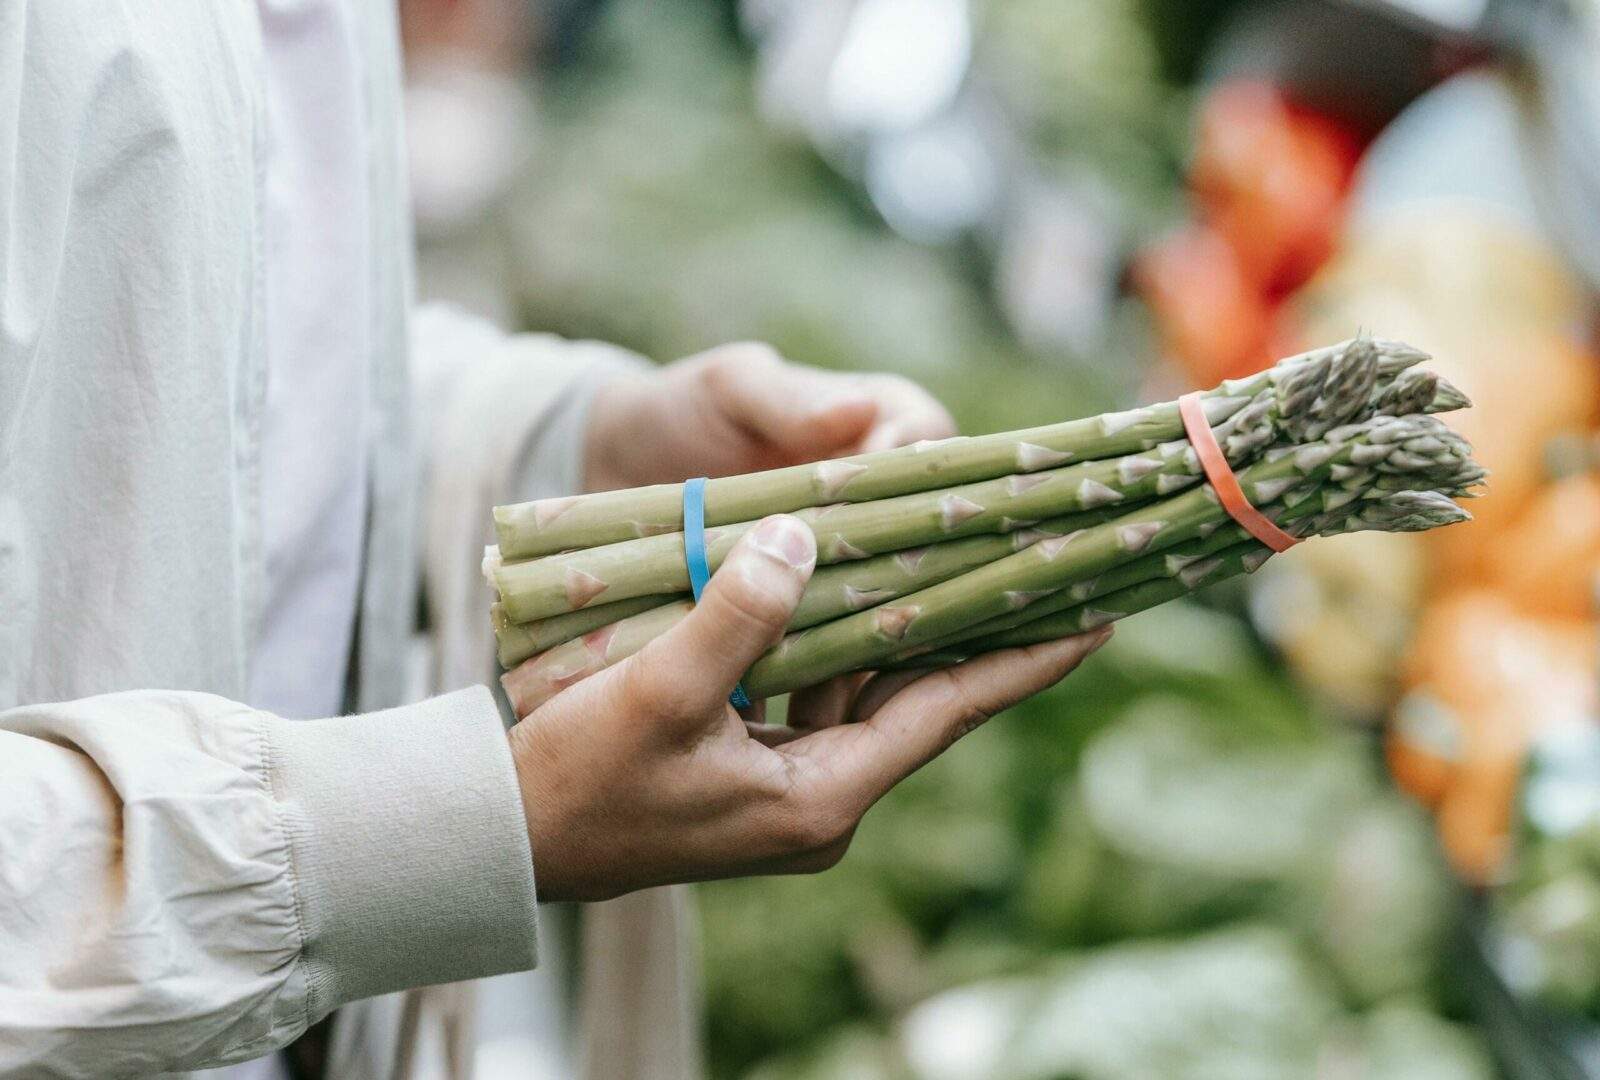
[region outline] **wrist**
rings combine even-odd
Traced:
[[[531,853],[537,871],[539,900],[545,902],[608,900],[622,890],[598,888],[592,880],[604,847],[601,836],[586,833],[581,825],[587,811],[596,810],[593,800],[597,790],[585,782],[585,771],[564,771],[562,757],[528,720],[513,726],[508,735]],[[569,747],[569,754],[579,752],[577,747]]]

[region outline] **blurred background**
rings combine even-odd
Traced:
[[[1419,343],[1481,406],[1462,422],[1495,476],[1476,523],[1422,538],[1366,535],[1292,552],[1244,585],[1137,617],[1070,683],[984,728],[874,809],[844,863],[819,879],[761,879],[701,887],[709,1057],[718,1080],[1234,1080],[1600,1076],[1600,740],[1595,599],[1600,593],[1600,383],[1590,315],[1600,276],[1600,31],[1582,0],[403,0],[422,293],[458,301],[511,325],[616,341],[663,361],[729,340],[759,338],[810,364],[902,371],[935,389],[970,432],[1016,428],[1212,385],[1297,350],[1366,331]]]

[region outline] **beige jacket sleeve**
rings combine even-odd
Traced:
[[[431,608],[436,686],[451,687],[494,678],[497,670],[487,614],[489,592],[481,574],[482,552],[494,539],[490,509],[497,504],[575,493],[583,488],[583,444],[595,390],[608,379],[647,368],[647,359],[608,343],[565,339],[549,334],[507,334],[489,322],[447,304],[427,304],[413,314],[411,335],[417,430],[424,441],[428,496],[422,502],[425,595]]]
[[[335,1007],[399,989],[485,977],[535,965],[536,901],[531,850],[502,714],[490,690],[475,677],[440,683],[468,688],[390,711],[316,721],[287,721],[213,695],[167,691],[130,692],[0,711],[0,1077],[136,1076],[217,1066],[255,1057],[286,1044]],[[461,508],[578,485],[587,401],[603,376],[643,363],[620,349],[535,336],[511,337],[452,310],[421,314],[417,325],[422,434],[436,451],[433,479],[460,496],[426,503]],[[474,576],[488,515],[442,513],[428,523],[434,553],[433,574]],[[430,594],[462,610],[439,625],[486,627],[486,591],[465,578]],[[487,675],[492,652],[479,634],[445,633],[440,644],[455,655],[441,669]]]
[[[494,974],[533,965],[535,896],[521,802],[500,719],[488,691],[480,687],[383,713],[292,723],[210,695],[159,691],[130,692],[0,712],[0,1028],[0,1076],[126,1077],[235,1062],[285,1044],[335,1006],[400,987]]]
[[[489,509],[500,502],[570,494],[582,488],[582,442],[593,397],[605,380],[642,369],[649,361],[614,345],[538,334],[505,335],[493,326],[448,307],[429,306],[413,319],[413,356],[432,477],[426,503],[426,575],[436,689],[493,679],[498,670],[485,604],[489,594],[480,572],[481,545],[493,542]],[[570,1075],[588,1080],[686,1080],[704,1075],[699,1037],[701,1009],[694,916],[687,889],[671,887],[643,891],[603,903],[583,905],[571,1020],[561,1001],[562,1024],[571,1025],[541,1049],[570,1065]],[[481,1060],[474,1041],[491,1033],[472,1019],[478,1010],[524,1017],[532,1028],[549,1007],[532,988],[479,983],[412,993],[410,1010],[394,1009],[419,1021],[399,1037],[415,1044],[409,1052],[418,1076],[456,1075],[445,1067],[429,1072],[426,1047],[439,1047],[455,1062]],[[540,1073],[540,1060],[496,1057],[507,1076]],[[380,1039],[369,1039],[357,1058],[373,1062]],[[375,1032],[401,1026],[373,1023]]]

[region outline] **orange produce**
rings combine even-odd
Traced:
[[[1600,364],[1578,341],[1587,316],[1586,292],[1557,255],[1538,238],[1471,205],[1442,201],[1407,205],[1351,234],[1339,254],[1295,300],[1296,321],[1306,334],[1319,339],[1364,328],[1376,335],[1424,342],[1435,355],[1434,367],[1473,397],[1476,407],[1463,415],[1460,427],[1491,474],[1490,496],[1473,504],[1474,523],[1427,538],[1430,561],[1442,581],[1485,581],[1492,536],[1512,525],[1546,480],[1545,448],[1552,438],[1592,427],[1600,400]]]
[[[1133,267],[1133,279],[1154,317],[1167,355],[1178,363],[1195,386],[1206,386],[1261,370],[1273,360],[1267,348],[1270,312],[1264,300],[1245,277],[1233,250],[1221,235],[1204,225],[1190,225],[1143,252]]]
[[[1397,708],[1385,740],[1385,754],[1390,773],[1397,784],[1425,807],[1436,808],[1449,789],[1453,775],[1462,758],[1466,735],[1460,717],[1452,707],[1429,696],[1423,687],[1404,697]]]
[[[1437,807],[1441,836],[1453,864],[1468,879],[1485,883],[1498,871],[1510,837],[1514,797],[1525,754],[1536,733],[1554,723],[1591,722],[1597,705],[1594,671],[1598,635],[1590,619],[1529,618],[1504,597],[1482,589],[1459,592],[1429,606],[1423,615],[1402,672],[1410,693],[1389,733],[1386,748],[1391,769],[1400,783],[1422,800]]]
[[[1483,573],[1493,568],[1494,538],[1523,517],[1549,476],[1544,450],[1555,437],[1590,427],[1600,395],[1600,378],[1594,356],[1571,342],[1564,329],[1548,328],[1541,334],[1529,333],[1512,342],[1504,337],[1476,348],[1461,345],[1451,356],[1440,355],[1437,368],[1481,404],[1460,427],[1491,474],[1491,496],[1472,505],[1476,521],[1431,547],[1442,573]]]
[[[1537,495],[1531,505],[1505,530],[1491,538],[1485,552],[1492,585],[1503,596],[1525,613],[1579,619],[1587,618],[1594,610],[1596,586],[1600,581],[1600,477],[1588,473],[1555,482]]]
[[[1436,825],[1441,843],[1451,864],[1463,879],[1484,886],[1496,882],[1505,870],[1511,850],[1515,804],[1524,768],[1523,754],[1469,759],[1458,767],[1436,811]]]
[[[1337,121],[1291,102],[1283,91],[1267,83],[1241,80],[1225,84],[1209,94],[1200,109],[1196,151],[1190,179],[1202,207],[1202,216],[1225,237],[1237,253],[1243,275],[1264,295],[1281,295],[1304,282],[1330,254],[1342,218],[1345,197],[1361,150],[1360,141]]]

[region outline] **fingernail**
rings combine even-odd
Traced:
[[[814,563],[816,556],[815,539],[809,528],[796,518],[784,515],[771,516],[759,523],[750,538],[751,546],[768,556],[795,569],[807,568]]]
[[[1107,643],[1112,637],[1114,633],[1114,627],[1110,626],[1106,626],[1096,632],[1090,644],[1086,654],[1087,655],[1097,650]]]

